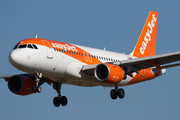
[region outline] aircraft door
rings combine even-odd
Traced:
[[[52,59],[53,59],[53,48],[52,50],[51,46],[48,41],[44,40],[42,40],[43,44],[46,46],[47,58]]]

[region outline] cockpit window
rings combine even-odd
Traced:
[[[34,44],[24,44],[20,45],[16,45],[13,49],[17,49],[18,47],[18,49],[25,48],[38,49],[38,47]]]
[[[36,45],[32,44],[34,48],[34,49],[38,49],[38,47]]]
[[[12,49],[17,49],[18,47],[18,45],[17,45]]]
[[[27,44],[22,44],[24,45],[19,45],[18,49],[19,48],[26,48]]]
[[[31,44],[28,44],[28,48],[34,49],[33,48]]]

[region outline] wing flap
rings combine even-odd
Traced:
[[[94,76],[94,70],[98,64],[95,64],[91,65],[84,65],[82,69],[83,72],[89,75]]]

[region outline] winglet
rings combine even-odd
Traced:
[[[142,31],[140,35],[137,43],[133,51],[130,55],[140,58],[140,57],[144,57],[151,56],[155,55],[156,49],[156,39],[157,33],[158,17],[158,12],[156,12],[150,11],[150,12],[147,19]]]

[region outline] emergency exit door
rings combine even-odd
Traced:
[[[48,41],[44,40],[42,40],[43,43],[46,47],[47,58],[52,59],[53,59],[53,48],[52,50],[51,46]]]

